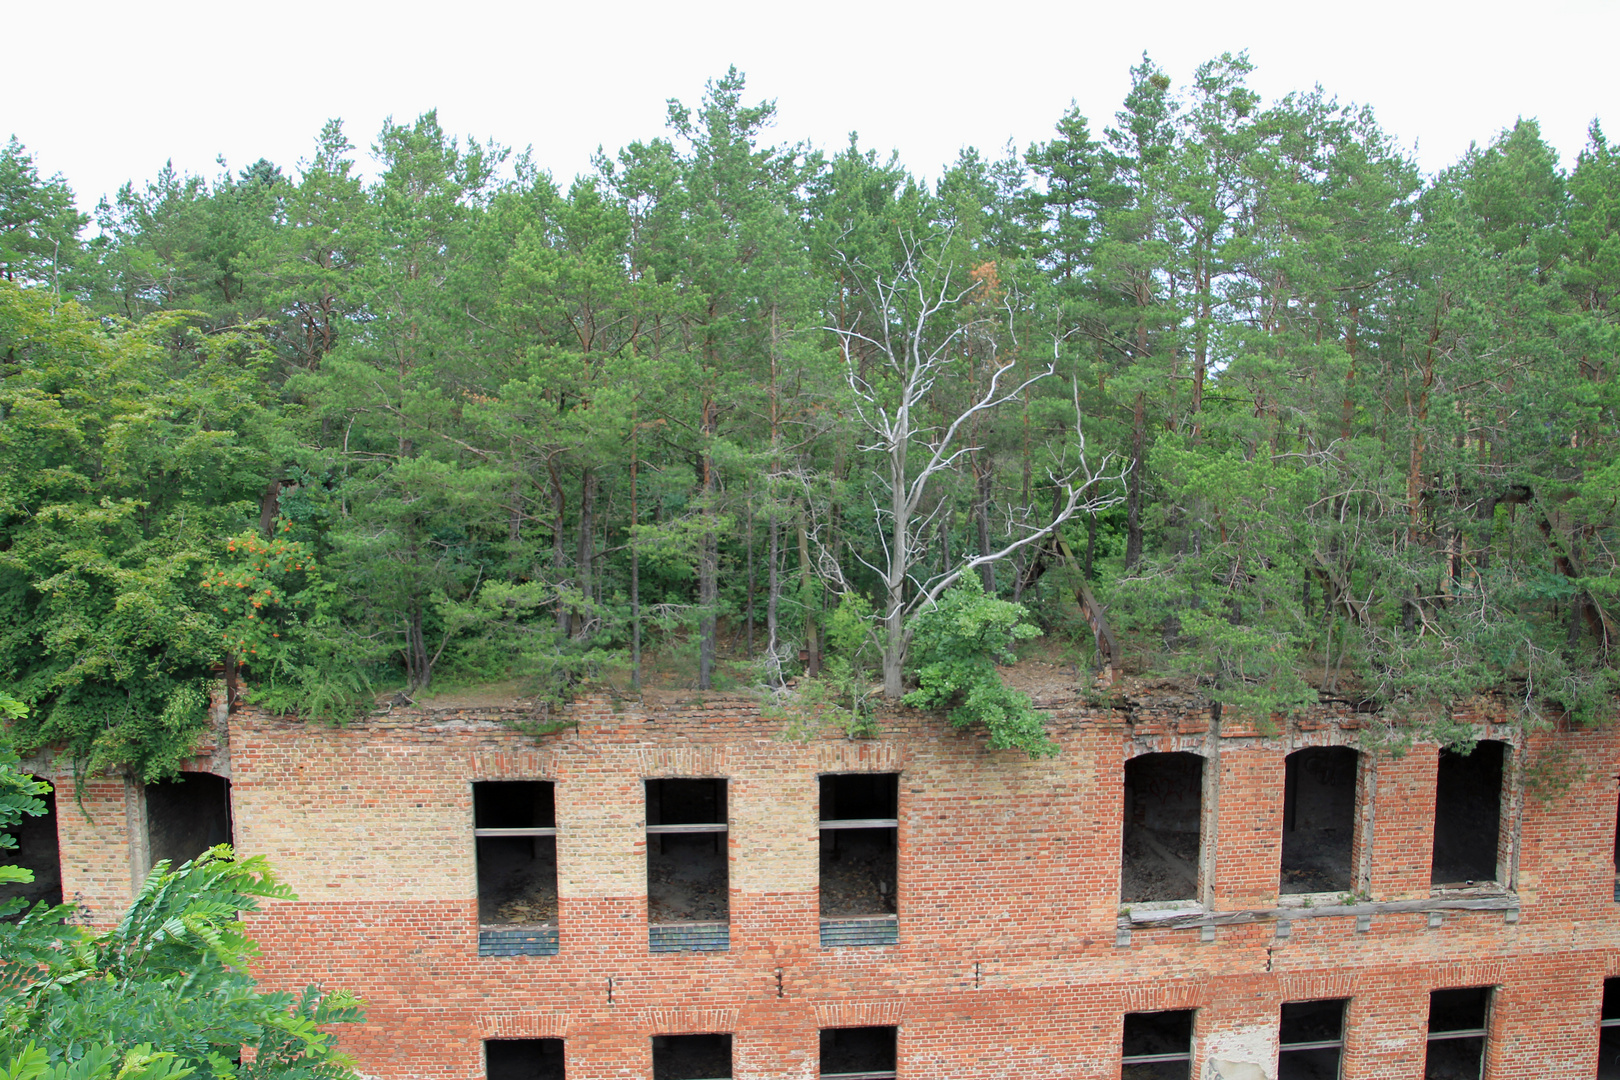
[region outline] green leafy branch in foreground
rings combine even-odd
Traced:
[[[258,910],[261,899],[293,899],[262,857],[238,859],[223,845],[176,869],[158,862],[129,910],[114,928],[99,932],[67,924],[74,906],[38,904],[17,922],[0,924],[0,1074],[2,1080],[75,1080],[231,1077],[254,1080],[350,1080],[355,1074],[323,1026],[360,1020],[361,1002],[346,992],[307,988],[300,994],[261,992],[247,968],[258,947],[245,932],[239,914]],[[0,917],[17,913],[23,901],[0,903]]]

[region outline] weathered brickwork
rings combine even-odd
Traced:
[[[1510,742],[1503,864],[1510,878],[1495,910],[1435,909],[1430,884],[1437,748],[1420,743],[1400,758],[1363,756],[1356,802],[1355,895],[1277,905],[1285,755],[1295,748],[1356,742],[1356,716],[1322,713],[1279,729],[1212,720],[1204,710],[1052,710],[1061,756],[1043,762],[985,750],[981,738],[912,712],[884,718],[881,739],[789,742],[747,702],[652,711],[595,700],[574,707],[576,725],[536,741],[488,717],[392,715],[337,729],[276,720],[244,708],[230,718],[228,739],[193,765],[230,771],[237,848],[268,857],[299,896],[251,920],[265,953],[259,973],[269,986],[343,985],[368,999],[368,1022],[342,1036],[365,1073],[386,1078],[478,1079],[484,1038],[565,1038],[569,1080],[650,1077],[653,1034],[732,1032],[736,1077],[814,1078],[820,1027],[896,1025],[901,1078],[1118,1078],[1124,1013],[1196,1008],[1193,1077],[1275,1077],[1280,1003],[1346,997],[1344,1080],[1406,1080],[1421,1075],[1430,990],[1493,985],[1486,1074],[1491,1080],[1593,1077],[1602,978],[1620,974],[1620,908],[1612,894],[1620,730],[1514,735],[1503,725],[1484,733]],[[644,779],[723,776],[727,780],[730,950],[716,953],[649,953]],[[479,956],[472,782],[536,779],[555,782],[559,949],[555,956]],[[819,934],[818,775],[845,771],[899,772],[897,945],[822,949]],[[1205,757],[1199,925],[1140,921],[1119,906],[1124,762],[1136,754],[1177,750]],[[59,804],[64,893],[104,920],[126,902],[139,870],[137,788],[121,779],[92,779],[76,802],[67,778]],[[1563,788],[1547,799],[1521,793],[1540,761]]]

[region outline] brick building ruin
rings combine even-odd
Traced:
[[[702,704],[658,708],[594,698],[573,705],[568,729],[535,740],[514,732],[502,713],[396,711],[333,729],[236,710],[178,782],[143,786],[121,776],[91,777],[78,800],[65,764],[30,763],[59,786],[50,820],[23,833],[22,858],[42,871],[34,890],[80,902],[94,921],[113,919],[155,859],[185,859],[223,839],[269,859],[299,896],[252,917],[266,987],[344,986],[367,999],[367,1022],[343,1030],[342,1043],[368,1077],[469,1080],[968,1077],[1069,1080],[1243,1080],[1620,1077],[1619,730],[1524,732],[1483,706],[1470,716],[1481,741],[1467,756],[1420,742],[1399,758],[1361,750],[1362,715],[1323,708],[1274,730],[1211,716],[1207,707],[1141,700],[1120,709],[1047,701],[1060,756],[1040,761],[985,750],[982,737],[913,711],[882,717],[879,738],[791,741],[749,701],[710,697]]]

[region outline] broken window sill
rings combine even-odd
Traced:
[[[1471,889],[1455,894],[1408,900],[1338,903],[1343,894],[1328,894],[1337,902],[1312,906],[1280,904],[1274,907],[1213,912],[1196,905],[1190,909],[1166,910],[1165,906],[1131,905],[1128,911],[1122,911],[1117,922],[1118,929],[1149,928],[1168,929],[1294,921],[1307,918],[1360,916],[1453,911],[1499,911],[1517,914],[1522,904],[1517,894],[1497,888],[1493,890]]]

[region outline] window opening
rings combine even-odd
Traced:
[[[1497,874],[1505,743],[1482,739],[1468,755],[1442,748],[1437,771],[1436,807],[1431,882],[1437,886],[1496,882]]]
[[[1617,800],[1616,809],[1616,821],[1614,863],[1615,872],[1614,879],[1614,900],[1620,903],[1620,800]]]
[[[1482,1073],[1491,987],[1439,990],[1431,992],[1425,1073],[1425,1080],[1480,1080]]]
[[[215,845],[233,843],[231,819],[230,782],[223,777],[209,773],[183,773],[179,778],[145,784],[146,820],[150,866],[165,859],[175,868],[198,857]]]
[[[1620,1080],[1620,978],[1604,979],[1600,1024],[1598,1080]]]
[[[1150,753],[1127,760],[1125,767],[1123,848],[1121,886],[1121,902],[1193,900],[1198,898],[1201,833],[1203,758],[1194,753]]]
[[[1354,749],[1343,747],[1312,747],[1289,754],[1285,761],[1285,777],[1280,892],[1286,894],[1351,891],[1352,885],[1352,842],[1354,833],[1358,754]]]
[[[729,918],[729,894],[727,828],[727,782],[723,779],[666,779],[646,781],[649,925],[724,922]]]
[[[473,783],[473,794],[480,925],[555,927],[558,910],[555,799],[554,783],[547,781],[490,781]]]
[[[898,774],[840,774],[820,777],[820,909],[822,919],[852,918],[893,915],[897,909]]]
[[[487,1080],[565,1080],[565,1053],[564,1040],[556,1038],[541,1039],[507,1039],[489,1040],[484,1043]]]
[[[1122,1080],[1191,1080],[1192,1042],[1194,1010],[1170,1010],[1154,1012],[1126,1014],[1124,1018],[1122,1046]]]
[[[1338,1080],[1343,1041],[1343,1026],[1347,999],[1334,999],[1289,1003],[1281,1005],[1279,1032],[1279,1059],[1277,1080]]]
[[[732,1076],[731,1050],[732,1038],[730,1034],[656,1035],[652,1040],[654,1080],[726,1080]]]
[[[16,847],[0,849],[0,864],[13,865],[34,871],[34,880],[30,883],[0,884],[0,901],[22,899],[27,906],[7,921],[17,921],[38,902],[54,905],[62,903],[62,896],[55,798],[53,790],[39,797],[45,806],[45,812],[37,816],[25,816],[8,830]]]
[[[842,1080],[894,1080],[896,1075],[897,1047],[897,1029],[891,1026],[823,1029],[820,1033],[820,1075],[824,1078],[838,1077]]]

